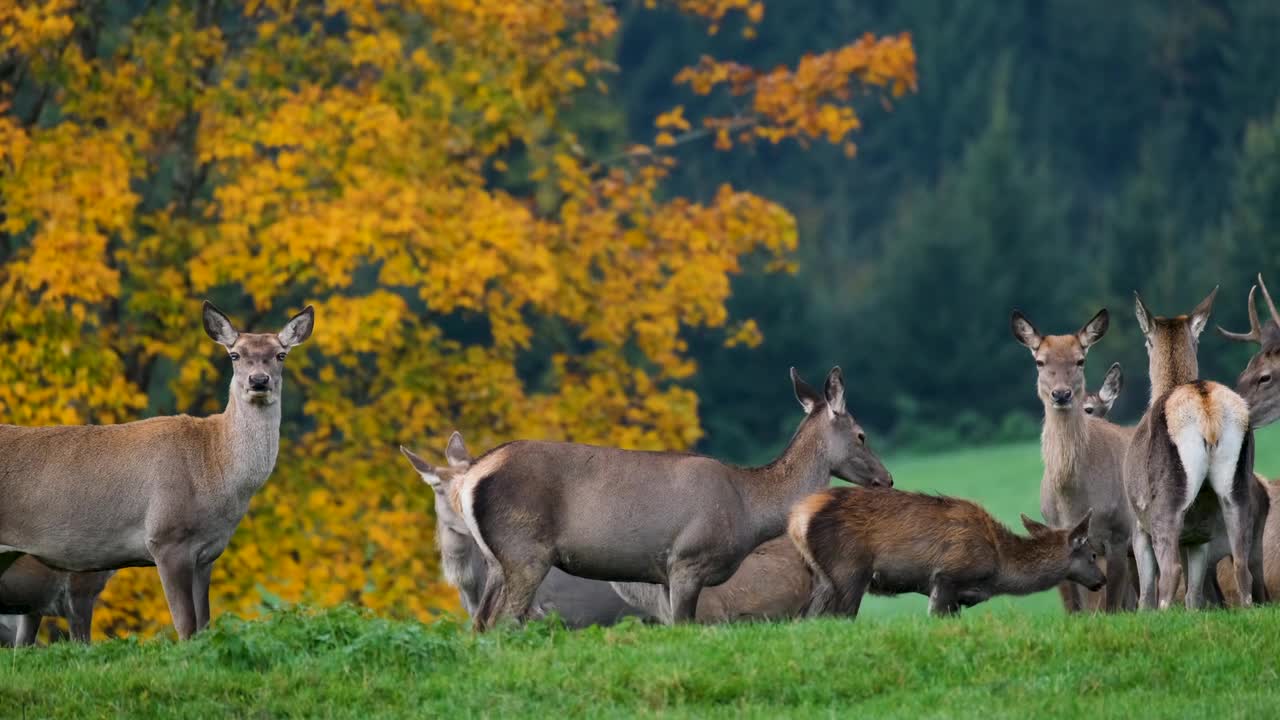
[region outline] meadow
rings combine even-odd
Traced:
[[[1280,697],[1268,689],[1279,673],[1273,660],[1280,652],[1280,609],[1064,617],[1052,592],[1021,598],[998,598],[952,621],[926,618],[923,597],[870,598],[856,624],[841,620],[713,627],[656,627],[634,624],[571,633],[550,622],[478,636],[451,618],[428,624],[379,618],[351,608],[322,611],[281,608],[262,621],[244,621],[226,614],[192,642],[114,640],[83,648],[62,642],[52,647],[8,651],[0,666],[0,718],[179,717],[456,717],[521,715],[824,716],[854,712],[873,717],[1140,716],[1223,717],[1270,715],[1280,709]],[[888,460],[898,486],[975,498],[1013,526],[1021,512],[1037,516],[1040,463],[1037,444],[1028,443]],[[1266,475],[1280,475],[1280,425],[1261,432],[1257,468]]]

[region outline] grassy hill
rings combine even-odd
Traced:
[[[221,718],[544,717],[661,715],[680,717],[1066,717],[1274,717],[1280,709],[1275,658],[1280,654],[1280,607],[1241,612],[1135,614],[1107,617],[977,611],[955,620],[936,621],[918,616],[875,622],[833,620],[713,627],[647,627],[634,624],[572,633],[546,624],[477,636],[449,622],[429,626],[371,618],[346,608],[317,615],[288,611],[252,624],[225,617],[191,643],[113,641],[86,648],[63,644],[45,649],[13,651],[0,664],[0,716],[7,718]]]

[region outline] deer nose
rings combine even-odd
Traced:
[[[258,391],[266,390],[269,388],[270,378],[267,374],[261,373],[250,375],[249,380],[249,385],[251,390]]]
[[[1070,401],[1072,394],[1071,389],[1067,388],[1063,389],[1055,389],[1051,392],[1051,396],[1054,402],[1058,404],[1065,404]]]

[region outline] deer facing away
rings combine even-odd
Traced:
[[[954,498],[876,488],[841,488],[814,494],[792,509],[788,533],[815,575],[811,614],[835,613],[856,616],[865,593],[892,595],[911,592],[929,595],[931,615],[949,615],[999,594],[1027,594],[1048,589],[1068,580],[1098,591],[1106,582],[1088,538],[1089,513],[1069,530],[1053,529],[1022,516],[1031,537],[1017,536],[974,503]]]
[[[279,333],[239,333],[222,312],[206,301],[202,315],[207,334],[227,349],[234,370],[226,411],[209,417],[165,416],[120,425],[37,427],[0,426],[0,567],[0,573],[21,554],[29,554],[54,569],[83,572],[156,565],[178,636],[185,639],[209,622],[208,590],[213,564],[225,548],[254,495],[271,473],[278,453],[284,359],[290,350],[310,337],[315,314],[310,306],[291,319]]]
[[[501,612],[521,622],[527,617],[536,590],[552,565],[578,576],[611,581],[658,583],[667,589],[674,623],[693,620],[701,588],[727,581],[753,549],[785,531],[787,512],[796,501],[828,484],[830,474],[852,482],[889,485],[893,480],[867,444],[865,434],[846,410],[844,380],[839,368],[833,368],[821,393],[792,373],[793,386],[806,415],[785,451],[772,464],[757,468],[735,468],[708,457],[679,453],[631,451],[567,443],[522,441],[500,446],[477,460],[463,477],[459,497],[464,517],[492,568],[476,627],[488,628]]]
[[[52,570],[28,555],[16,560],[0,578],[0,614],[16,614],[17,620],[12,643],[19,647],[34,644],[43,618],[47,616],[67,618],[72,640],[89,643],[94,607],[98,597],[115,571],[72,573]]]
[[[475,616],[486,581],[487,567],[484,557],[461,515],[454,507],[457,480],[471,465],[473,460],[460,434],[455,431],[449,440],[445,454],[447,465],[436,467],[405,447],[400,450],[434,493],[437,530],[437,547],[441,555],[441,566],[447,581],[458,589],[463,606],[469,615]],[[568,627],[579,628],[595,625],[611,625],[628,616],[649,617],[645,613],[625,602],[606,582],[575,577],[553,567],[536,591],[533,611],[537,616],[557,612]]]
[[[1105,593],[1105,607],[1109,612],[1132,608],[1135,603],[1128,575],[1132,517],[1123,483],[1123,461],[1133,431],[1086,413],[1085,361],[1090,348],[1103,337],[1109,326],[1109,313],[1103,308],[1074,335],[1042,335],[1022,313],[1016,310],[1011,315],[1011,329],[1015,339],[1030,350],[1037,366],[1037,393],[1045,409],[1041,445],[1044,468],[1041,484],[1041,513],[1054,528],[1073,527],[1092,511],[1092,523],[1089,535],[1105,552],[1108,581]],[[1065,585],[1059,589],[1069,613],[1097,604],[1096,599],[1083,597],[1077,585]],[[1112,393],[1105,382],[1101,393]],[[1118,375],[1113,388],[1118,392]]]
[[[1255,507],[1253,466],[1253,440],[1247,403],[1224,385],[1198,380],[1197,344],[1212,309],[1216,288],[1190,314],[1169,318],[1153,316],[1137,295],[1135,312],[1147,344],[1152,388],[1151,403],[1135,431],[1124,465],[1125,487],[1136,517],[1132,544],[1140,582],[1140,607],[1170,607],[1182,578],[1180,551],[1184,545],[1187,551],[1186,596],[1187,607],[1201,607],[1212,542],[1226,543],[1233,559],[1239,604],[1246,606],[1266,595],[1261,585],[1260,556],[1253,553]]]

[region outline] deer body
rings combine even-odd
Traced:
[[[177,633],[184,639],[209,622],[208,586],[213,564],[227,545],[251,499],[272,472],[278,451],[283,356],[291,347],[307,339],[314,319],[310,307],[294,318],[280,334],[239,334],[216,308],[205,303],[205,323],[210,335],[227,347],[237,368],[224,413],[208,417],[170,416],[117,425],[44,427],[0,426],[0,554],[30,554],[51,568],[81,573],[155,564],[158,568]]]
[[[93,611],[97,598],[115,571],[69,573],[50,569],[29,556],[23,556],[13,563],[0,580],[0,613],[11,613],[18,616],[12,642],[16,647],[34,644],[43,616],[66,617],[73,640],[89,643]]]
[[[667,589],[675,623],[693,619],[701,588],[728,580],[751,550],[782,533],[791,504],[827,484],[832,473],[846,480],[888,484],[892,481],[876,456],[865,446],[865,435],[845,410],[843,377],[836,367],[828,377],[825,393],[819,393],[793,374],[793,385],[807,415],[786,450],[775,462],[760,468],[738,468],[698,455],[624,450],[557,442],[521,441],[501,446],[477,460],[463,477],[459,497],[463,516],[490,564],[493,580],[486,589],[477,626],[487,628],[501,611],[520,621],[527,617],[536,589],[552,565],[580,577],[612,581],[658,583]]]
[[[1015,338],[1031,351],[1037,366],[1037,392],[1045,409],[1041,445],[1044,468],[1041,484],[1041,513],[1053,528],[1073,527],[1092,511],[1090,537],[1104,549],[1109,580],[1105,592],[1105,608],[1112,612],[1132,608],[1135,604],[1128,577],[1128,557],[1133,521],[1123,483],[1123,462],[1132,431],[1086,412],[1085,360],[1090,347],[1103,337],[1109,325],[1109,314],[1103,308],[1075,334],[1042,336],[1021,312],[1014,310],[1010,325]],[[1078,585],[1066,584],[1059,588],[1067,611],[1074,612],[1096,603],[1094,598],[1084,598]],[[1099,394],[1113,402],[1121,380],[1118,366],[1113,366]]]
[[[1016,536],[975,503],[959,499],[876,488],[832,488],[807,498],[791,512],[788,533],[814,574],[812,614],[837,613],[856,617],[865,591],[881,594],[921,593],[930,596],[930,614],[947,615],[1000,594],[1020,595],[1045,590],[1068,580],[1086,584],[1092,591],[1102,587],[1106,579],[1098,568],[1088,538],[1089,514],[1070,530],[1056,530],[1023,518],[1033,537]]]
[[[1140,606],[1147,608],[1171,606],[1182,578],[1180,549],[1187,546],[1186,603],[1189,607],[1201,607],[1212,540],[1228,543],[1234,564],[1240,604],[1251,605],[1255,589],[1251,564],[1256,568],[1261,559],[1253,554],[1255,503],[1253,492],[1253,451],[1248,406],[1240,396],[1220,384],[1198,380],[1196,342],[1208,319],[1216,289],[1188,316],[1167,318],[1153,317],[1138,297],[1137,317],[1147,339],[1153,401],[1137,427],[1125,460],[1125,487],[1136,517],[1133,547],[1140,580]]]

